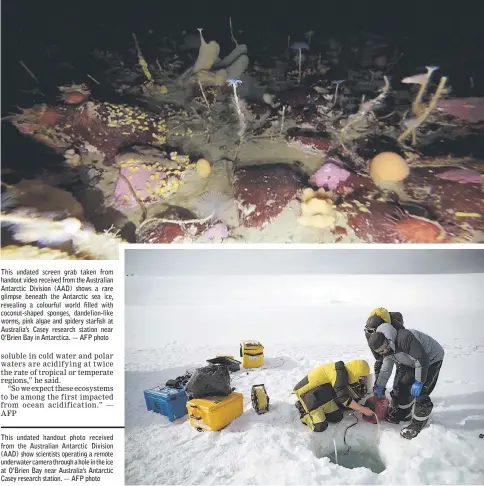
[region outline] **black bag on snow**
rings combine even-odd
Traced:
[[[176,388],[180,388],[186,385],[186,384],[189,380],[191,376],[191,372],[186,372],[185,374],[177,377],[178,378],[168,380],[165,384],[167,386]]]
[[[202,398],[208,396],[228,396],[231,392],[231,383],[229,369],[223,365],[210,365],[205,367],[200,368],[195,371],[185,386],[185,391],[189,399],[196,398]]]

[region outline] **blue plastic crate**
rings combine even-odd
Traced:
[[[171,422],[178,418],[182,417],[187,414],[186,404],[188,400],[184,387],[177,388],[165,386],[158,386],[144,391],[144,394],[147,410],[156,412],[168,417]]]

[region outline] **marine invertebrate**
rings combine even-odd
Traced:
[[[409,196],[405,193],[403,182],[410,174],[410,170],[407,161],[399,155],[393,152],[382,152],[374,157],[369,163],[370,176],[377,187],[385,191],[392,191],[398,196],[401,201],[406,201],[410,200]]]
[[[200,39],[201,45],[200,43],[199,53],[198,57],[192,69],[192,75],[200,71],[206,71],[210,70],[218,57],[220,52],[220,48],[219,44],[215,41],[206,42],[202,34],[203,28],[198,28]]]
[[[82,84],[78,85],[71,85],[61,86],[58,88],[60,92],[60,98],[64,103],[77,105],[87,101],[91,93],[90,90],[86,84]]]
[[[433,72],[440,68],[436,66],[426,66],[426,74],[421,74],[415,75],[401,79],[401,83],[406,84],[416,84],[421,85],[412,104],[412,111],[415,116],[421,115],[423,110],[422,104],[422,100],[431,77]]]
[[[330,190],[334,190],[338,187],[340,183],[346,181],[352,173],[341,167],[341,165],[331,161],[327,161],[314,173],[313,173],[310,179],[310,182],[319,188],[323,187]]]
[[[75,145],[82,154],[96,149],[102,156],[106,165],[112,165],[114,157],[123,147],[130,146],[136,143],[141,143],[157,146],[163,146],[166,142],[167,129],[165,119],[158,115],[133,106],[101,102],[88,101],[80,105],[64,105],[56,106],[38,105],[26,110],[10,118],[11,123],[23,134],[32,138],[62,153]]]
[[[416,130],[428,117],[432,111],[436,106],[439,99],[444,93],[445,86],[447,79],[446,77],[442,77],[434,94],[428,104],[418,117],[407,121],[407,129],[398,137],[397,141],[400,143],[404,141],[408,136],[408,135],[412,134],[412,145],[416,145]]]
[[[323,188],[316,191],[310,188],[306,188],[302,193],[301,200],[301,214],[298,218],[298,223],[304,226],[308,226],[323,229],[325,228],[334,229],[336,224],[336,215],[331,198],[331,193],[327,193]]]
[[[211,241],[217,239],[221,239],[225,238],[229,236],[229,232],[227,226],[220,222],[212,226],[207,229],[201,236],[201,238],[207,240]]]
[[[219,44],[215,41],[206,42],[202,34],[203,29],[199,28],[200,42],[199,54],[195,64],[182,74],[179,79],[180,82],[187,78],[194,80],[200,84],[216,86],[223,86],[229,77],[235,79],[241,76],[248,66],[249,62],[246,45],[236,45],[235,49],[227,56],[221,60],[218,60],[220,49]]]
[[[131,33],[134,41],[137,52],[138,60],[140,66],[143,73],[147,79],[148,83],[152,83],[153,81],[153,77],[150,71],[149,70],[148,65],[143,55],[139,46],[139,44],[135,34]]]
[[[335,94],[334,95],[333,104],[336,104],[338,92],[339,85],[345,81],[345,80],[341,79],[343,80],[338,80],[332,81],[332,84],[336,84]]]
[[[437,174],[435,176],[443,180],[461,182],[465,183],[484,184],[484,174],[468,169],[451,169]]]
[[[409,175],[410,171],[407,161],[399,155],[393,152],[382,152],[375,156],[370,162],[369,167],[371,176],[376,185],[379,187],[388,183],[390,184],[403,181]]]
[[[433,232],[435,224],[440,224],[439,231],[443,229],[452,243],[476,241],[484,230],[484,201],[482,197],[482,184],[470,183],[459,184],[455,182],[438,179],[438,173],[447,170],[430,166],[433,161],[424,159],[422,167],[412,166],[410,176],[403,181],[408,199],[402,200],[399,193],[397,205],[395,198],[375,197],[373,184],[370,178],[354,175],[345,183],[344,190],[354,188],[352,192],[345,195],[344,202],[338,204],[338,210],[346,216],[348,223],[358,238],[369,243],[393,243],[406,241],[395,233],[395,222],[411,217],[429,218],[416,223],[411,219],[411,223],[403,222],[402,226],[413,224],[430,228]]]
[[[305,42],[300,41],[296,42],[295,42],[291,45],[291,49],[296,50],[297,50],[299,54],[298,61],[298,85],[300,85],[302,72],[301,65],[302,67],[302,50],[306,50],[309,49],[309,45]]]
[[[209,177],[211,173],[211,166],[209,161],[203,158],[200,158],[196,163],[196,170],[200,177],[205,178]]]
[[[209,218],[210,221],[215,222],[221,221],[222,222],[226,222],[229,216],[229,213],[234,204],[233,200],[229,195],[216,190],[212,190],[203,193],[196,201],[195,206],[195,210],[200,218]]]
[[[304,34],[304,36],[308,42],[308,46],[312,45],[311,44],[311,40],[313,35],[314,35],[315,31],[311,30]]]
[[[383,102],[390,90],[390,85],[388,77],[384,75],[384,85],[381,89],[379,95],[373,99],[361,103],[358,112],[350,117],[347,122],[341,130],[340,135],[341,144],[344,148],[344,138],[349,128],[368,116],[377,107]]]
[[[246,122],[244,114],[241,108],[241,104],[237,92],[237,86],[243,83],[238,79],[231,79],[233,78],[227,80],[227,84],[233,88],[233,98],[235,107],[239,122],[239,129],[238,134],[241,138],[245,132],[246,126]]]
[[[404,213],[400,213],[394,216],[387,216],[386,227],[390,235],[396,239],[401,243],[418,243],[427,244],[449,243],[453,241],[446,233],[443,227],[438,223],[422,217],[414,216],[409,216]]]
[[[210,105],[207,98],[202,84],[199,78],[198,83],[199,87],[204,101],[209,111],[210,111]]]

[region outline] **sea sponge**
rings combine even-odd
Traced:
[[[333,210],[332,203],[329,199],[320,199],[315,197],[311,199],[306,203],[305,202],[301,203],[301,216],[311,216],[319,214],[322,215],[328,215],[332,214]]]
[[[379,182],[394,182],[392,183],[400,182],[407,178],[410,172],[410,170],[407,162],[404,158],[397,154],[392,152],[382,152],[373,158],[370,163],[370,174],[374,182],[378,185]]]
[[[202,70],[198,71],[195,75],[195,79],[201,84],[205,86],[224,86],[227,80],[228,76],[226,69],[221,69],[215,72],[206,70]]]
[[[204,38],[202,32],[203,29],[199,29],[201,43],[200,45],[199,54],[192,71],[193,75],[194,74],[202,70],[209,70],[217,60],[219,55],[220,49],[219,44],[215,41],[211,41],[207,43]]]
[[[210,162],[203,158],[201,158],[197,161],[196,165],[196,169],[199,176],[203,178],[208,178],[211,173],[211,167]]]
[[[83,84],[79,85],[74,85],[60,86],[59,88],[60,94],[61,92],[60,98],[64,103],[69,104],[80,104],[87,100],[90,96],[91,92],[87,85]]]
[[[232,52],[220,61],[217,62],[212,68],[216,70],[223,68],[225,69],[232,65],[242,56],[247,56],[248,53],[247,46],[242,44],[234,48]]]
[[[299,225],[322,229],[331,229],[331,230],[335,228],[335,217],[332,215],[314,215],[310,216],[300,216],[298,219]]]
[[[298,223],[302,225],[322,229],[334,229],[336,224],[336,214],[333,208],[333,204],[331,198],[331,193],[327,192],[322,189],[315,191],[311,188],[303,189],[303,192],[301,198],[301,215],[298,219]]]
[[[217,71],[216,71],[214,75],[213,81],[216,87],[217,86],[224,86],[229,76],[227,70],[225,69],[221,69]]]
[[[228,78],[240,78],[242,74],[246,71],[249,65],[249,59],[247,55],[242,55],[230,65],[225,68],[226,73],[227,71]]]

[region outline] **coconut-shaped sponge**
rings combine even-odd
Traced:
[[[404,158],[397,154],[392,152],[384,152],[375,156],[370,163],[370,173],[373,180],[378,186],[378,182],[389,183],[397,183],[402,181],[408,177],[410,170],[407,162]]]
[[[197,161],[196,165],[196,169],[199,176],[203,178],[208,178],[211,173],[211,167],[210,162],[205,159],[201,158]]]

